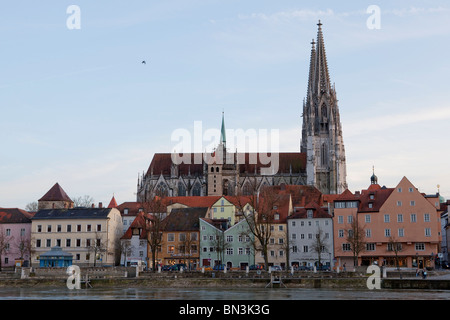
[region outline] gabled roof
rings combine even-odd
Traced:
[[[199,218],[205,218],[209,208],[198,208],[177,208],[173,209],[171,213],[162,221],[163,230],[167,232],[168,231],[199,231]]]
[[[31,219],[34,215],[26,211],[16,208],[0,208],[0,223],[31,223]]]
[[[139,239],[147,239],[147,231],[145,218],[146,214],[143,211],[138,214],[124,234],[121,238],[122,239],[131,239],[133,234],[133,229],[141,229]]]
[[[163,199],[163,203],[168,206],[171,205],[178,203],[190,207],[207,207],[209,208],[217,202],[221,197],[222,196],[190,196],[182,197],[184,196],[181,196],[177,197],[167,197]]]
[[[40,220],[63,219],[107,219],[109,214],[115,209],[107,208],[88,208],[79,207],[71,209],[46,209],[38,211],[31,220]]]
[[[70,198],[58,183],[56,183],[42,198],[37,201],[60,201],[73,202]]]
[[[304,207],[300,208],[296,208],[295,212],[287,219],[305,219],[308,217],[307,214],[308,210],[312,210],[313,212],[313,218],[330,218],[331,220],[332,216],[328,213],[328,207],[322,207],[318,205],[318,204],[314,202],[310,202]]]
[[[379,185],[373,184],[366,190],[362,190],[360,197],[360,203],[359,207],[358,212],[375,212],[379,211],[381,207],[395,189],[393,188],[389,188],[383,187],[382,189]],[[369,204],[371,204],[371,209]]]
[[[279,194],[290,194],[292,198],[292,203],[294,207],[303,207],[307,204],[311,202],[315,202],[321,205],[323,202],[323,198],[322,194],[320,190],[313,186],[297,185],[279,185],[277,186],[271,186],[272,189]]]
[[[359,196],[354,195],[350,190],[346,189],[344,192],[339,195],[338,196],[334,201],[354,201],[359,199]]]
[[[140,211],[140,209],[143,209],[143,204],[140,202],[124,202],[116,207],[121,213],[123,216],[124,209],[128,209],[128,214],[126,214],[130,216],[137,215]]]

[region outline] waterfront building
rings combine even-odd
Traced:
[[[334,201],[334,249],[338,266],[354,267],[354,257],[358,265],[366,265],[377,263],[382,266],[418,268],[435,267],[435,255],[440,252],[441,232],[440,216],[436,207],[405,177],[393,188],[381,187],[378,183],[375,173],[371,178],[371,184],[368,189],[354,194],[347,190],[339,198]]]
[[[12,267],[16,265],[16,261],[20,265],[28,265],[30,260],[30,244],[31,222],[32,214],[21,209],[15,208],[0,208],[0,260],[0,267]]]
[[[61,247],[55,246],[56,247],[52,247],[50,251],[45,252],[40,255],[39,263],[39,267],[64,267],[66,268],[72,265],[73,257],[74,256],[70,253],[63,251]]]
[[[301,208],[297,208],[292,215],[288,217],[289,245],[291,251],[289,260],[290,266],[299,267],[305,267],[312,270],[315,266],[316,268],[323,267],[332,268],[334,256],[333,235],[333,223],[331,214],[328,211],[328,206],[322,207],[314,201]]]
[[[200,267],[213,267],[217,265],[225,265],[229,269],[234,268],[245,270],[247,266],[255,264],[253,241],[254,236],[250,233],[247,222],[245,219],[233,225],[231,225],[228,219],[215,219],[201,218],[200,223]]]
[[[199,266],[200,258],[200,235],[199,218],[205,218],[210,208],[187,207],[189,208],[174,208],[162,221],[162,237],[160,257],[163,265],[186,264],[189,268],[194,269]]]
[[[55,246],[60,247],[65,251],[73,255],[73,263],[82,266],[105,265],[114,265],[118,263],[120,258],[118,251],[119,240],[123,233],[122,220],[119,211],[115,208],[75,208],[69,209],[47,209],[39,210],[31,219],[31,231],[32,263],[39,263],[40,255],[46,252],[51,248]]]
[[[121,244],[121,254],[120,265],[130,266],[131,262],[135,262],[140,261],[140,263],[148,266],[148,243],[147,241],[148,237],[146,215],[143,211],[140,211],[132,222],[128,227],[124,235],[120,238]]]

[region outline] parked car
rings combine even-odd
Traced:
[[[271,270],[274,271],[282,271],[282,270],[281,266],[277,265],[273,265],[275,266],[271,266]]]
[[[170,271],[172,267],[171,265],[163,265],[161,268],[162,271]]]

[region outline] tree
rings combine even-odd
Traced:
[[[164,198],[156,195],[153,199],[147,202],[141,202],[141,205],[144,211],[145,225],[147,236],[147,245],[151,253],[152,265],[152,270],[156,273],[157,258],[157,254],[160,250],[163,238],[162,236],[163,228],[163,220],[166,216],[166,211],[167,209],[164,203]]]
[[[37,212],[38,210],[38,202],[34,201],[29,203],[25,206],[25,210],[29,212]]]
[[[211,243],[217,255],[217,258],[218,264],[222,264],[224,260],[224,256],[226,249],[230,247],[232,243],[226,242],[225,236],[225,232],[222,230],[216,229],[215,231],[215,235]]]
[[[7,253],[10,246],[11,240],[12,242],[13,237],[7,235],[3,227],[3,226],[0,225],[0,271],[2,271],[2,265],[3,255]]]
[[[101,234],[97,232],[95,232],[95,237],[94,239],[90,239],[90,244],[88,247],[88,252],[92,253],[94,258],[94,267],[96,266],[96,262],[101,259],[103,254],[108,251],[107,250],[107,245],[103,239]]]
[[[353,256],[354,262],[354,266],[358,266],[358,258],[360,253],[365,250],[366,245],[365,236],[365,231],[364,227],[360,226],[358,222],[357,218],[353,217],[351,224],[351,229],[346,231],[347,235],[346,240],[350,245]]]
[[[403,251],[402,250],[402,243],[398,241],[395,237],[391,235],[389,239],[387,249],[388,247],[388,251],[392,251],[393,252],[395,256],[396,266],[398,271],[400,272],[399,257],[399,252]],[[402,278],[401,272],[400,274],[400,278]]]
[[[325,237],[325,235],[323,231],[319,226],[314,240],[313,241],[311,247],[313,252],[317,253],[318,266],[321,266],[321,254],[327,252],[327,241]]]
[[[271,227],[274,222],[274,207],[278,205],[279,201],[279,196],[272,188],[266,187],[261,187],[258,191],[258,184],[256,178],[247,180],[246,184],[247,196],[236,196],[236,201],[238,209],[246,221],[247,221],[250,233],[254,236],[254,250],[262,253],[264,260],[265,270],[268,270],[268,248],[270,243],[270,239],[272,235],[272,231]]]
[[[91,196],[87,195],[83,195],[85,196],[81,196],[73,198],[74,206],[75,207],[87,207],[85,208],[91,207],[95,200]]]

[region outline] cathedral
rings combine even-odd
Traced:
[[[347,189],[345,152],[336,91],[330,80],[321,23],[319,20],[318,27],[317,41],[312,41],[311,57],[307,93],[303,103],[303,119],[300,152],[271,154],[271,158],[278,160],[276,172],[267,172],[270,165],[263,159],[262,154],[242,152],[229,152],[226,145],[225,120],[222,114],[222,121],[220,143],[212,154],[212,158],[207,161],[203,153],[190,153],[183,157],[192,160],[174,164],[172,153],[159,153],[155,154],[147,171],[138,177],[137,190],[137,202],[148,201],[156,195],[167,196],[196,196],[247,195],[257,192],[261,187],[285,184],[294,185],[312,185],[325,194],[338,194]]]

